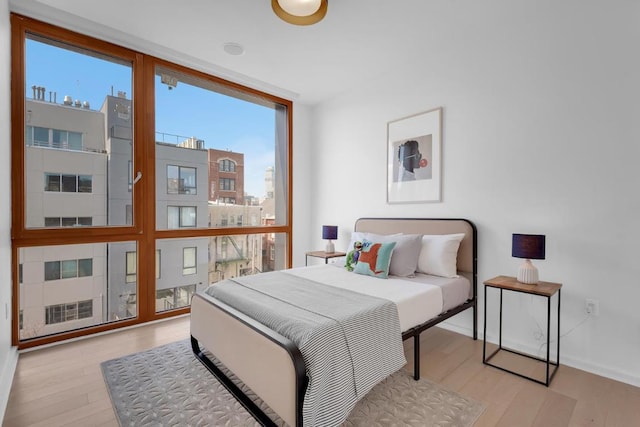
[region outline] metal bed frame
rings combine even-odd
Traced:
[[[355,231],[380,232],[376,227],[377,221],[393,224],[381,234],[389,234],[397,232],[429,234],[421,230],[422,221],[427,221],[439,224],[465,223],[472,235],[471,246],[471,270],[472,296],[462,304],[449,310],[422,324],[403,332],[402,337],[403,341],[412,338],[414,339],[414,380],[420,380],[420,336],[422,332],[468,309],[473,309],[473,339],[477,340],[477,231],[475,225],[467,219],[429,218],[361,218],[356,222]],[[249,330],[254,334],[275,344],[283,349],[287,353],[294,371],[295,383],[295,420],[291,420],[298,426],[303,426],[302,407],[308,381],[305,365],[300,351],[292,341],[231,307],[211,297],[207,298],[197,293],[191,303],[201,304],[200,299],[205,300],[204,304],[208,304]],[[276,425],[254,401],[235,384],[233,380],[214,363],[201,348],[200,342],[193,334],[193,321],[192,324],[191,346],[196,358],[202,362],[207,368],[247,410],[261,425],[268,426]],[[432,230],[430,234],[447,234],[453,231],[449,228],[445,228],[445,232],[436,233],[432,231],[440,231],[437,227]],[[410,224],[408,228],[402,225],[406,223]]]

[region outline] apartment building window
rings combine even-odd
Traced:
[[[45,227],[63,227],[86,226],[92,226],[92,217],[45,217],[44,221]]]
[[[191,275],[197,273],[197,247],[187,247],[183,249],[183,275]]]
[[[32,146],[41,146],[46,147],[50,146],[51,139],[50,138],[50,129],[41,127],[27,126],[26,131],[26,144]]]
[[[77,191],[81,193],[91,193],[92,191],[92,176],[88,175],[78,175],[77,180]]]
[[[60,148],[74,150],[82,150],[82,134],[77,132],[66,131],[62,130],[52,129],[52,143],[55,148]]]
[[[235,191],[235,179],[233,178],[220,178],[219,185],[219,189],[222,191]]]
[[[62,217],[61,220],[61,226],[67,227],[71,226],[75,226],[78,225],[78,221],[77,218],[66,217]]]
[[[61,192],[71,192],[73,193],[78,192],[78,175],[69,175],[61,174]]]
[[[125,283],[133,283],[137,281],[137,252],[133,251],[129,251],[125,253]],[[156,279],[160,279],[161,263],[161,251],[156,249],[155,254],[155,263]]]
[[[49,147],[47,148],[63,149],[79,151],[83,151],[82,137],[82,133],[70,131],[33,126],[26,126],[26,146]]]
[[[93,222],[92,217],[77,217],[77,225],[80,226],[92,226],[93,224],[92,225]]]
[[[46,261],[44,264],[44,280],[52,280],[69,279],[79,277],[93,276],[93,259],[89,258],[85,258],[83,259],[72,259],[61,261]]]
[[[231,197],[223,197],[219,198],[220,202],[227,204],[234,204],[236,203],[236,199]]]
[[[167,194],[188,194],[193,195],[197,194],[196,187],[196,169],[197,168],[171,165],[167,165]]]
[[[60,192],[61,188],[61,178],[60,174],[57,174],[45,173],[45,186],[44,191],[55,192]]]
[[[228,159],[224,159],[219,161],[219,170],[222,172],[235,172],[236,168],[236,163],[233,161]]]
[[[84,277],[91,276],[93,275],[93,258],[56,261],[49,261],[44,263],[44,275],[45,281]]]
[[[76,302],[61,304],[46,306],[45,309],[45,325],[53,324],[93,317],[93,304],[92,300],[85,300]]]
[[[45,191],[50,192],[69,192],[92,193],[92,175],[75,175],[47,172],[44,174],[45,178]]]
[[[125,278],[126,283],[131,283],[136,282],[137,278],[137,253],[130,251],[131,252],[126,252],[125,257],[125,269],[126,273]]]
[[[45,219],[44,223],[45,227],[60,227],[61,225],[61,218],[59,217],[45,217]]]
[[[196,227],[196,216],[197,208],[194,206],[168,206],[168,229],[187,228]]]

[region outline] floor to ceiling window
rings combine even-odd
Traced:
[[[12,92],[13,213],[12,236],[14,255],[14,344],[26,347],[188,312],[191,295],[211,284],[227,278],[284,268],[290,265],[291,219],[291,102],[159,59],[17,15],[12,15],[13,59]]]

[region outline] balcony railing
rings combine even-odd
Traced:
[[[77,147],[71,146],[66,142],[61,142],[41,141],[33,140],[31,143],[26,145],[36,147],[43,148],[47,148],[60,150],[75,151],[89,152],[103,154],[107,154],[107,150],[101,149],[103,150],[86,147]]]

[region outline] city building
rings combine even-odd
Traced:
[[[26,224],[28,228],[108,225],[107,183],[108,179],[108,158],[105,148],[104,115],[79,102],[51,103],[40,96],[25,103],[27,112],[25,162],[32,172],[26,176]],[[107,291],[107,244],[95,244],[28,247],[21,248],[18,253],[20,268],[20,338],[40,336],[102,323],[109,318]]]
[[[30,172],[26,178],[26,225],[31,228],[52,227],[124,226],[133,224],[132,197],[137,174],[132,163],[132,146],[131,101],[121,91],[117,96],[107,95],[100,110],[92,110],[87,102],[73,101],[67,96],[62,104],[40,97],[26,101],[29,118],[26,128],[25,162]],[[29,247],[20,249],[20,323],[21,339],[41,336],[137,316],[137,251],[135,242],[111,242],[79,245]],[[181,144],[156,143],[156,225],[157,229],[204,228],[209,225],[207,150],[190,139]],[[208,285],[209,238],[160,240],[156,241],[156,312],[188,306],[192,294]]]
[[[215,202],[219,202],[227,204],[233,204],[244,205],[244,154],[210,148],[208,151],[209,173],[209,200]],[[222,223],[221,226],[226,226]]]
[[[269,199],[273,199],[275,194],[274,179],[275,181],[275,171],[274,167],[268,167],[265,172],[265,198]]]
[[[214,283],[224,279],[253,274],[265,271],[263,267],[262,249],[264,238],[263,234],[248,234],[242,235],[218,236],[210,238],[209,249],[210,256],[209,261],[209,282]],[[262,214],[263,208],[259,206],[240,205],[215,202],[209,202],[209,208],[210,222],[216,226],[256,226],[263,225]]]

